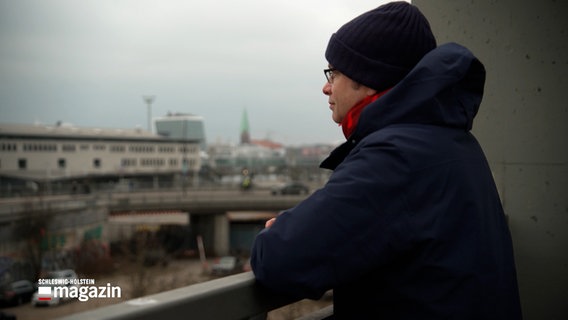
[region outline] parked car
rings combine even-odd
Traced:
[[[48,299],[43,299],[46,298],[39,295],[38,291],[35,291],[32,296],[31,303],[34,306],[49,306],[58,305],[62,302],[70,298],[60,298],[53,295]],[[71,269],[60,270],[52,271],[48,272],[44,278],[49,279],[67,279],[72,280],[78,278],[76,272]],[[76,286],[76,284],[71,283],[67,286]],[[56,286],[60,286],[58,285],[51,285],[51,287]]]
[[[45,277],[45,278],[54,279],[77,279],[78,277],[75,271],[71,269],[65,269],[63,270],[49,271]]]
[[[2,287],[0,291],[0,302],[4,305],[19,305],[26,302],[30,301],[35,290],[34,286],[31,281],[25,280],[19,280],[7,284]]]
[[[234,256],[224,256],[220,258],[212,265],[211,272],[212,275],[223,276],[232,274],[237,273],[243,271],[243,266],[242,261],[238,258]]]
[[[43,297],[39,295],[38,291],[34,291],[31,301],[32,306],[53,306],[61,304],[62,302],[70,299],[71,298],[66,298],[56,297],[55,295],[51,295],[47,300],[44,295]],[[56,285],[50,285],[52,288],[52,293],[53,291],[53,287]]]
[[[277,187],[274,187],[271,191],[272,195],[299,195],[303,194],[307,195],[309,193],[309,189],[305,184],[298,182],[293,182]]]

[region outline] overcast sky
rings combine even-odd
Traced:
[[[327,65],[324,54],[329,37],[342,25],[356,16],[387,2],[364,0],[238,0],[209,1],[131,0],[0,0],[0,123],[54,124],[58,121],[86,127],[122,128],[147,127],[147,108],[142,96],[155,95],[152,111],[152,117],[165,116],[169,111],[203,115],[208,142],[238,142],[242,112],[247,110],[252,138],[261,139],[267,138],[290,145],[320,142],[333,142],[343,139],[340,128],[332,122],[326,98],[321,91],[325,81],[323,70]]]

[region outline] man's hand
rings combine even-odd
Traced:
[[[276,220],[276,218],[273,218],[271,219],[267,221],[266,220],[265,227],[266,228],[268,228],[272,226],[272,225]]]

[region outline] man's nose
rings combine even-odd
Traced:
[[[322,90],[323,94],[326,95],[330,95],[331,93],[331,87],[332,87],[330,83],[328,82],[326,82],[323,87]]]

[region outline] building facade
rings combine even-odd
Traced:
[[[206,139],[204,127],[203,117],[191,114],[177,113],[171,113],[163,117],[157,118],[154,121],[158,135],[173,139],[198,141],[201,150],[205,152],[206,146]]]
[[[114,181],[125,177],[144,178],[153,182],[165,180],[174,181],[176,176],[189,174],[198,171],[201,165],[199,141],[163,137],[141,129],[113,129],[83,128],[65,125],[46,126],[42,125],[8,124],[0,124],[0,195],[9,196],[15,192],[35,192],[56,185],[67,185],[61,188],[74,188],[77,182],[95,181],[103,179]]]

